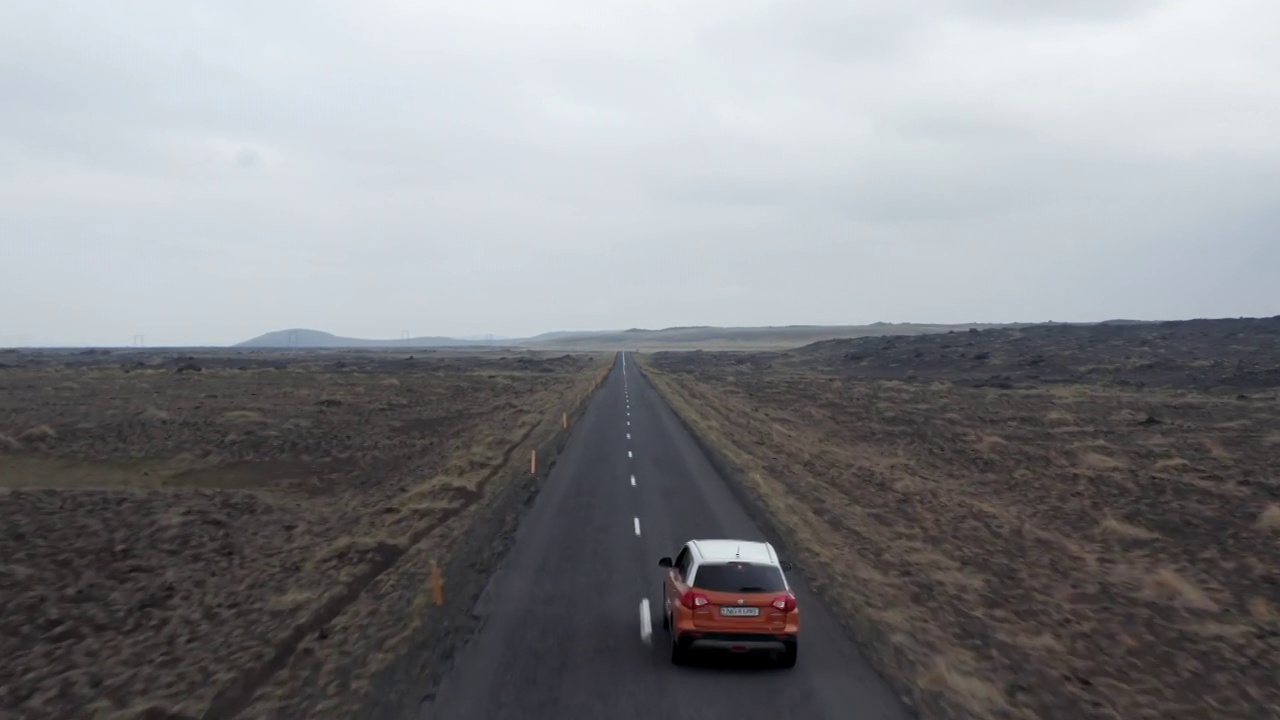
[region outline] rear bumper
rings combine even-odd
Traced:
[[[795,646],[798,638],[793,634],[700,632],[699,631],[682,633],[677,642],[692,650],[716,650],[734,652],[784,652]]]

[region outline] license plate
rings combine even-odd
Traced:
[[[758,607],[721,607],[721,614],[727,616],[758,616],[760,611]]]

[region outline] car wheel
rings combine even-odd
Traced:
[[[687,660],[688,649],[681,643],[677,634],[673,631],[671,634],[671,663],[674,665],[682,665],[686,664]]]
[[[791,668],[795,666],[797,660],[798,650],[798,644],[793,642],[787,644],[786,649],[778,656],[777,665],[782,668]]]

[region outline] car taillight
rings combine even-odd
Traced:
[[[790,612],[796,609],[797,604],[796,599],[793,595],[788,594],[779,596],[773,599],[771,604],[775,608],[784,612]]]
[[[709,604],[709,599],[704,595],[693,590],[689,590],[681,595],[681,601],[684,606],[691,609],[705,606]]]

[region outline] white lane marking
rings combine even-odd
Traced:
[[[632,451],[628,450],[628,457],[631,458],[633,457]]]
[[[626,421],[626,425],[629,426],[631,425],[630,420]]]
[[[647,598],[643,598],[640,602],[639,608],[640,616],[640,634],[642,642],[647,645],[651,645],[652,631],[652,623],[650,611],[649,602]]]
[[[629,441],[631,438],[631,434],[627,432],[626,437]]]
[[[632,486],[636,486],[636,480],[635,475],[631,475],[630,478],[630,482]]]
[[[636,537],[641,535],[640,522],[637,516],[636,518],[633,518],[634,522],[634,528]]]

